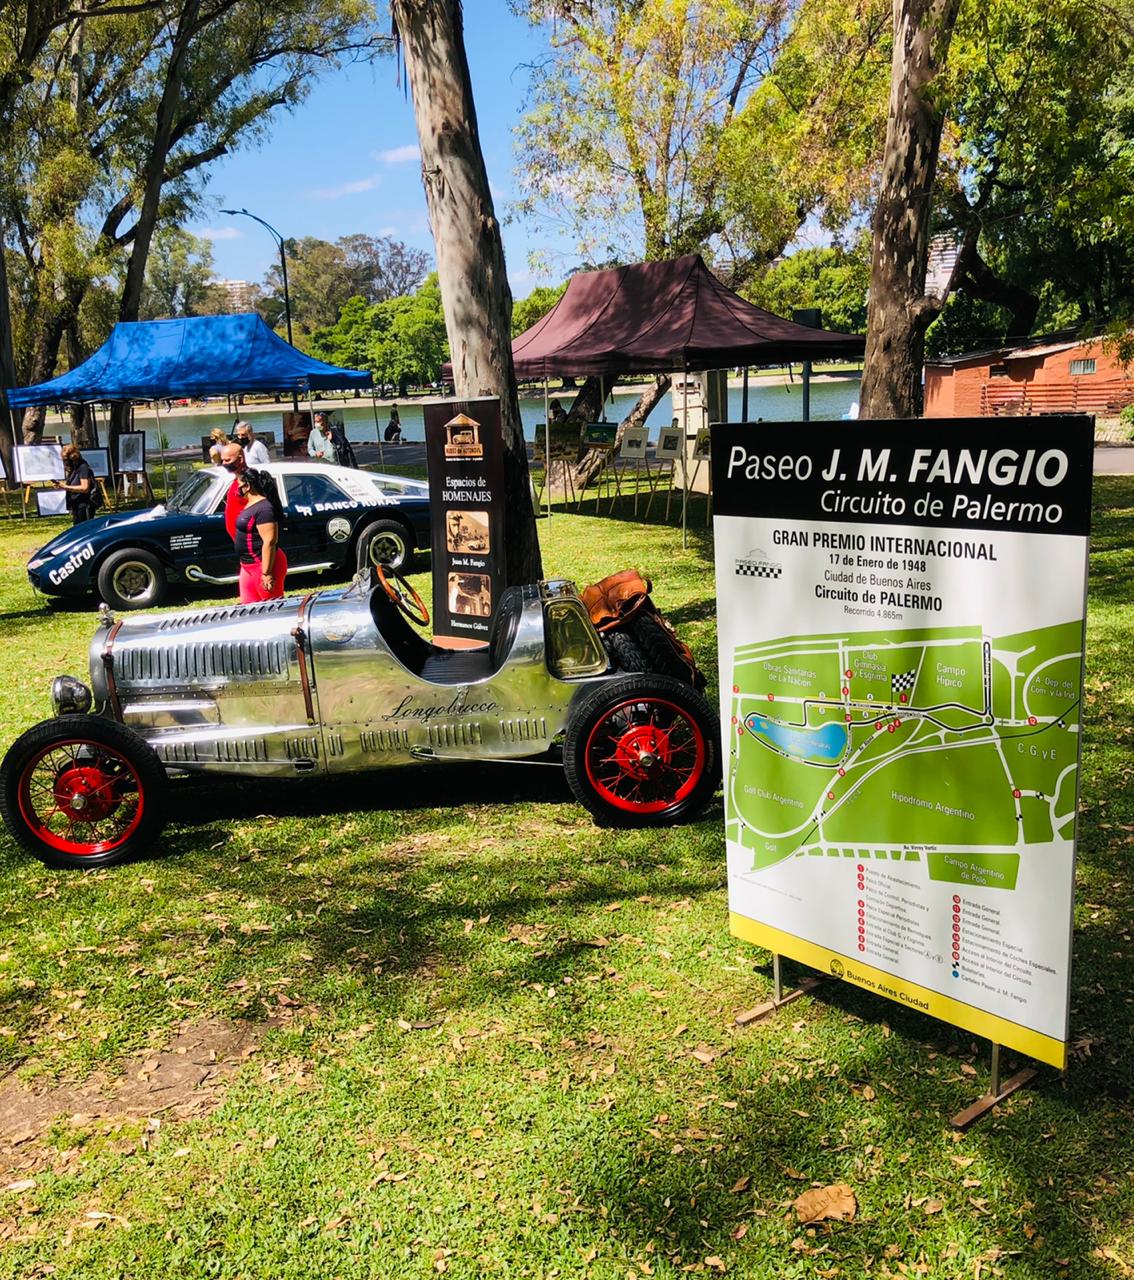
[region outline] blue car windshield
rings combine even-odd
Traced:
[[[211,512],[214,505],[216,477],[208,472],[199,471],[189,475],[176,491],[167,504],[167,510],[196,514],[206,514]]]

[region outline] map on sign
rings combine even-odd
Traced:
[[[732,764],[726,807],[726,835],[751,853],[755,873],[794,857],[871,857],[925,863],[929,879],[1012,889],[1028,846],[1073,838],[1079,730],[1081,623],[1076,621],[1003,636],[987,635],[978,627],[953,627],[840,635],[795,636],[739,647],[734,654],[730,725]]]

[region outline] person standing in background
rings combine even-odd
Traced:
[[[308,438],[307,452],[309,457],[318,461],[331,462],[335,461],[333,446],[330,439],[329,426],[324,413],[315,413],[313,421],[313,425]]]
[[[248,421],[240,420],[234,425],[234,437],[244,450],[247,466],[254,468],[260,468],[270,463],[271,459],[268,451],[265,445],[255,437],[252,426]]]
[[[334,450],[336,462],[340,465],[357,469],[358,464],[351,444],[346,435],[345,428],[328,415],[324,415],[329,429],[329,436]]]
[[[391,409],[389,421],[384,433],[384,442],[391,443],[400,443],[402,439],[402,429],[398,407],[395,403]]]
[[[274,478],[266,471],[248,468],[238,478],[238,489],[244,504],[237,517],[234,544],[239,562],[239,603],[254,603],[283,597],[288,561],[278,542],[282,511]]]
[[[77,446],[71,443],[63,448],[62,455],[65,472],[64,480],[57,482],[57,486],[66,492],[66,505],[72,517],[73,527],[92,518],[99,503],[96,479],[90,465],[86,462]]]
[[[219,465],[221,461],[221,450],[224,445],[229,442],[229,436],[223,428],[217,427],[210,432],[210,444],[208,450],[209,461],[214,465]]]

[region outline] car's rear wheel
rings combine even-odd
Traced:
[[[97,584],[100,597],[113,608],[128,610],[151,607],[159,603],[166,593],[167,579],[164,567],[155,555],[140,548],[124,548],[108,556],[98,570]]]
[[[575,796],[599,821],[607,825],[649,827],[667,825],[693,818],[711,798],[720,779],[719,719],[705,698],[687,684],[665,676],[635,673],[601,685],[583,699],[568,724],[563,751],[565,774]]]
[[[117,722],[86,715],[70,715],[44,721],[25,732],[9,749],[0,767],[0,816],[15,840],[47,865],[58,868],[91,868],[114,864],[152,843],[165,824],[168,785],[164,766],[147,742]]]
[[[359,562],[375,566],[380,564],[403,575],[412,573],[414,560],[412,540],[407,528],[397,520],[378,520],[365,527],[358,538]]]

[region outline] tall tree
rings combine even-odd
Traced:
[[[86,290],[95,278],[115,278],[121,290],[118,319],[137,319],[149,245],[160,223],[183,220],[199,200],[206,166],[237,146],[263,137],[269,114],[302,101],[319,70],[353,57],[369,57],[385,43],[375,30],[369,0],[278,0],[269,8],[227,0],[181,0],[159,11],[145,5],[124,5],[89,26],[78,66],[83,92],[74,94],[69,41],[59,34],[49,40],[36,67],[37,91],[17,94],[17,119],[27,120],[31,146],[11,147],[22,181],[4,185],[0,200],[13,207],[14,237],[37,284],[32,292],[40,302],[30,378],[37,380],[53,373],[63,335],[74,326]],[[39,419],[34,414],[24,433],[39,431]]]
[[[925,330],[941,309],[940,299],[925,297],[926,267],[935,180],[944,114],[935,94],[946,59],[961,0],[894,0],[894,35],[888,122],[877,201],[873,221],[872,267],[868,307],[866,355],[861,391],[861,409],[864,417],[897,418],[917,416],[921,410],[921,383]]]
[[[425,188],[458,398],[500,397],[503,424],[505,498],[510,524],[506,550],[506,577],[509,584],[529,582],[543,576],[511,347],[512,300],[506,273],[500,226],[496,217],[482,153],[465,48],[460,0],[392,0],[391,11],[401,45],[415,113]]]
[[[210,241],[194,236],[176,225],[157,229],[148,259],[139,312],[140,319],[166,319],[203,314],[213,310],[214,294],[211,284],[213,273],[213,259]]]
[[[289,294],[294,326],[301,344],[316,331],[334,325],[347,302],[357,296],[372,304],[410,295],[424,282],[429,269],[429,255],[390,237],[374,237],[356,232],[331,242],[313,236],[287,241]],[[284,310],[282,273],[275,263],[266,274],[263,294],[258,306],[266,321],[274,327],[282,322]]]

